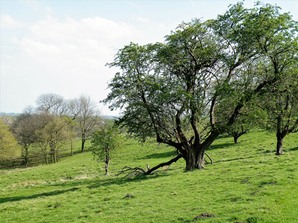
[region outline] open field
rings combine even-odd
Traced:
[[[298,221],[298,134],[289,135],[285,139],[284,147],[285,153],[278,157],[274,155],[275,143],[274,134],[256,131],[240,137],[238,145],[234,145],[232,138],[225,137],[219,138],[207,153],[212,157],[214,163],[206,166],[205,170],[189,172],[184,172],[184,162],[182,158],[167,169],[161,169],[151,176],[128,179],[115,175],[125,166],[139,166],[143,168],[148,163],[151,167],[161,162],[166,161],[176,154],[169,148],[161,146],[154,143],[139,144],[132,140],[127,140],[118,151],[114,151],[110,168],[111,176],[104,176],[103,163],[97,163],[90,152],[63,158],[55,164],[37,166],[24,169],[0,170],[1,177],[0,186],[0,223],[20,222],[24,223],[69,222],[192,222],[241,222],[294,223]]]

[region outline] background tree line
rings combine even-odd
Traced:
[[[86,96],[82,96],[78,98],[67,100],[60,96],[55,94],[44,94],[39,96],[36,102],[36,108],[30,107],[26,108],[24,112],[16,117],[11,119],[5,123],[1,121],[1,132],[0,137],[1,144],[0,151],[2,160],[8,160],[21,154],[21,165],[27,166],[30,161],[31,149],[38,147],[43,157],[45,164],[58,162],[59,158],[59,152],[61,148],[66,147],[70,148],[70,154],[73,154],[73,141],[79,139],[81,140],[80,151],[84,153],[85,147],[85,142],[90,138],[94,131],[102,125],[103,121],[99,116],[99,112],[96,108],[96,104],[90,100],[90,98]],[[5,130],[6,135],[2,134]],[[1,140],[4,137],[6,141]]]

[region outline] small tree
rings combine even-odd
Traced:
[[[113,123],[109,122],[108,122],[98,130],[94,132],[91,138],[92,150],[93,155],[95,156],[98,161],[102,161],[103,160],[105,164],[105,175],[108,175],[108,169],[111,158],[111,151],[117,148],[118,146],[119,138],[119,134],[118,129]]]

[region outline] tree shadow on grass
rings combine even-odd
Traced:
[[[298,151],[298,147],[296,147],[288,149],[288,151]]]
[[[69,192],[72,192],[77,190],[80,188],[70,188],[72,189],[63,190],[59,190],[48,192],[41,193],[37,194],[35,194],[27,196],[20,196],[10,197],[0,198],[0,204],[2,203],[18,201],[24,200],[28,200],[43,197],[54,196],[62,194]]]
[[[169,151],[161,153],[155,153],[147,155],[141,158],[142,159],[152,159],[165,158],[172,157],[176,155],[177,155],[176,151],[172,150],[174,151]]]
[[[260,156],[255,155],[257,156],[253,156],[239,157],[233,158],[220,160],[213,162],[216,163],[222,163],[227,162],[238,161],[243,160],[254,159]]]
[[[92,178],[92,179],[70,180],[66,182],[61,182],[54,184],[50,184],[53,186],[58,187],[62,186],[64,187],[73,188],[67,190],[44,193],[36,195],[29,196],[27,199],[32,199],[41,196],[47,196],[58,195],[67,192],[74,191],[78,189],[83,188],[94,189],[102,187],[116,185],[120,185],[132,183],[137,183],[156,178],[167,177],[168,173],[164,172],[155,172],[154,174],[150,175],[143,175],[137,176],[133,178],[119,177],[121,176],[109,177],[108,175],[106,179]],[[20,200],[22,199],[13,198],[12,199],[11,197],[9,201]],[[0,204],[2,199],[0,197]]]
[[[163,175],[157,174],[156,173],[153,175],[145,175],[137,176],[131,179],[128,179],[124,177],[118,178],[109,179],[105,180],[97,180],[88,186],[88,189],[93,189],[106,186],[116,185],[120,185],[130,183],[137,183],[145,181],[151,179],[163,177],[164,177],[168,176],[164,174]]]
[[[209,146],[208,150],[212,150],[225,148],[230,147],[236,145],[233,143],[220,143],[222,144],[217,144]]]

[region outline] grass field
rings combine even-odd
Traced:
[[[0,223],[20,222],[24,223],[69,222],[158,222],[241,222],[294,223],[298,221],[298,133],[286,137],[284,146],[285,154],[278,157],[274,155],[275,141],[274,134],[256,131],[240,137],[238,145],[234,145],[232,138],[224,137],[217,140],[208,152],[214,163],[207,165],[205,169],[191,172],[184,172],[184,162],[182,158],[167,169],[161,169],[151,176],[129,179],[115,175],[125,166],[139,166],[143,168],[148,163],[151,167],[161,162],[166,161],[175,155],[171,149],[154,143],[139,144],[132,140],[127,140],[122,147],[113,153],[110,169],[110,176],[104,176],[103,163],[97,163],[90,152],[63,158],[56,164],[35,166],[26,169],[0,170],[1,177],[0,186]]]

